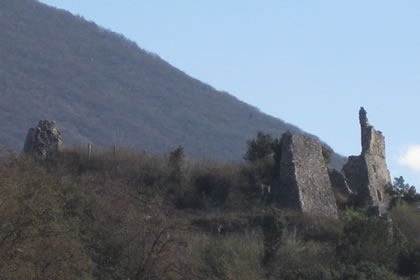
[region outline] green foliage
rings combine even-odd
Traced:
[[[392,218],[393,223],[398,226],[398,227],[407,239],[410,247],[416,247],[420,248],[420,236],[418,232],[420,225],[420,214],[418,206],[401,201],[393,207],[390,213]]]
[[[180,234],[183,229],[182,222],[174,217],[168,217],[164,212],[165,207],[160,201],[149,201],[146,207],[139,205],[131,205],[124,218],[119,237],[123,250],[121,264],[123,271],[124,279],[132,279],[136,280],[151,279],[171,279],[170,275],[177,272],[175,268],[179,261],[181,255],[177,255],[182,247],[182,240]],[[138,212],[139,208],[144,211]]]
[[[399,276],[391,271],[386,266],[378,265],[374,263],[362,262],[357,265],[350,265],[345,267],[344,270],[338,279],[343,280],[373,280],[380,279],[395,280],[404,279]]]
[[[392,187],[394,191],[398,194],[402,196],[408,193],[409,189],[410,189],[410,185],[405,183],[405,181],[403,177],[401,176],[399,177],[395,177],[394,180],[393,185]]]
[[[177,280],[184,279],[225,279],[229,280],[280,279],[343,279],[347,280],[370,279],[416,279],[420,273],[419,211],[414,203],[399,200],[391,210],[392,223],[386,220],[366,217],[363,212],[352,208],[344,209],[338,221],[269,207],[251,194],[252,186],[248,176],[255,164],[192,162],[186,161],[179,149],[166,157],[120,149],[117,154],[107,150],[96,150],[89,160],[82,149],[66,151],[46,161],[35,161],[30,158],[7,153],[0,156],[0,280],[57,279],[149,279]],[[174,174],[180,171],[185,189],[184,206],[196,202],[200,207],[180,207],[173,185],[180,182]]]
[[[337,242],[341,235],[343,228],[343,223],[338,220],[324,217],[320,216],[313,216],[309,214],[305,214],[293,212],[287,214],[287,219],[292,226],[297,229],[302,236],[304,236],[305,241],[328,242]]]
[[[70,220],[66,219],[62,198],[64,194],[58,189],[59,183],[43,169],[37,166],[29,159],[11,157],[3,159],[0,171],[0,279],[92,279],[92,273],[95,267],[89,256],[88,251],[84,246],[82,240],[75,230],[74,225]]]
[[[236,164],[219,164],[209,163],[202,165],[199,164],[189,170],[189,177],[185,180],[189,183],[185,185],[185,193],[182,199],[178,201],[178,207],[183,208],[192,208],[206,210],[214,208],[226,207],[235,203],[234,200],[238,199],[242,196],[239,192],[242,185],[242,180],[240,170]],[[231,194],[235,191],[235,197]]]
[[[250,213],[242,213],[235,212],[231,213],[226,213],[222,216],[215,214],[211,215],[209,214],[204,217],[193,218],[190,224],[206,232],[214,234],[220,234],[224,235],[234,233],[240,233],[250,231],[252,231],[255,227],[260,225],[260,216],[256,214]]]
[[[406,245],[406,240],[404,236],[400,231],[397,226],[387,221],[376,218],[355,218],[346,224],[344,228],[343,235],[337,246],[337,254],[339,258],[343,263],[352,264],[358,264],[363,261],[383,265],[389,268],[396,268],[398,258],[400,254],[404,249]]]
[[[365,210],[362,208],[360,208],[348,207],[344,209],[338,214],[340,214],[340,218],[343,222],[347,223],[352,221],[354,219],[363,219],[363,218],[365,215]]]
[[[380,266],[373,263],[363,262],[357,265],[340,266],[326,266],[320,265],[302,266],[298,268],[289,270],[278,279],[291,280],[305,280],[309,279],[322,280],[376,280],[380,279],[393,280],[400,280],[405,279],[394,273],[384,266]]]
[[[273,276],[274,279],[292,279],[302,277],[307,276],[308,278],[312,270],[312,277],[319,277],[315,275],[324,275],[325,278],[327,273],[328,275],[330,269],[334,264],[335,257],[333,248],[326,243],[322,243],[309,241],[309,242],[300,240],[297,232],[293,232],[293,234],[287,236],[285,243],[278,251],[276,259],[267,270],[268,274]]]
[[[225,240],[214,239],[207,243],[204,248],[202,253],[203,261],[201,265],[200,272],[203,278],[199,279],[230,280],[254,280],[263,279],[262,274],[262,270],[257,259],[260,255],[260,247],[254,243],[254,241],[249,239],[245,240],[237,239],[232,237]]]
[[[398,200],[403,200],[409,202],[413,202],[420,201],[420,194],[416,194],[416,188],[407,184],[402,176],[398,177],[395,177],[394,180],[391,191],[389,190],[391,195],[392,201],[392,205],[398,204]]]
[[[399,266],[398,270],[400,274],[408,276],[420,275],[420,248],[418,247],[410,247],[407,251],[402,254],[399,261]]]
[[[398,201],[396,205],[392,208],[391,215],[393,221],[398,227],[407,239],[408,241],[407,249],[400,257],[399,265],[399,269],[400,274],[409,276],[413,276],[416,274],[420,274],[420,237],[418,231],[420,227],[420,214],[419,210],[417,206],[403,201]]]
[[[196,176],[194,184],[195,184],[197,192],[203,197],[217,204],[223,204],[227,199],[233,184],[232,179],[228,174],[214,173],[203,173],[205,174],[200,174]]]
[[[314,266],[296,268],[298,269],[294,270],[288,270],[287,272],[283,274],[281,279],[286,280],[304,280],[308,279],[315,280],[322,280],[343,279],[341,278],[337,278],[335,274],[334,276],[334,271],[327,268],[323,266],[317,265],[312,265]]]
[[[265,134],[259,130],[255,139],[249,140],[247,143],[247,149],[246,153],[244,157],[245,160],[253,162],[270,156],[273,157],[277,149],[278,144],[278,140],[273,138],[270,134]]]
[[[266,157],[268,158],[261,159],[254,162],[249,163],[243,168],[242,172],[245,177],[250,184],[249,186],[248,193],[254,197],[261,197],[261,185],[271,185],[278,181],[279,170],[276,163],[272,157]]]
[[[244,170],[244,175],[248,177],[248,180],[254,188],[251,191],[255,197],[264,198],[263,191],[263,186],[270,186],[276,184],[278,181],[279,177],[281,153],[281,140],[273,138],[270,134],[265,134],[259,131],[256,138],[248,141],[247,144],[248,148],[244,158],[247,162],[247,166]]]
[[[287,225],[286,221],[283,215],[280,210],[274,207],[269,207],[263,217],[262,224],[263,234],[264,254],[263,259],[263,263],[267,265],[273,261],[275,257],[277,252],[284,243]]]

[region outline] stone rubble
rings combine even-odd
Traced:
[[[55,121],[40,120],[37,126],[29,129],[24,146],[24,153],[30,155],[37,156],[43,159],[47,158],[48,156],[55,155],[63,149],[63,143],[60,130],[58,128]]]

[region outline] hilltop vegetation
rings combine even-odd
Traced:
[[[112,32],[65,11],[52,8],[32,0],[1,0],[0,5],[0,88],[0,143],[18,150],[22,149],[26,131],[41,119],[56,120],[63,134],[66,145],[85,144],[90,141],[100,146],[116,145],[154,152],[168,152],[182,144],[189,156],[224,160],[240,160],[245,150],[245,141],[255,135],[258,129],[278,137],[287,130],[303,133],[296,127],[262,113],[257,109],[186,75],[157,56],[142,49],[119,34]],[[336,162],[339,166],[343,159],[335,155]]]
[[[221,163],[185,160],[184,150],[180,147],[163,156],[124,150],[117,151],[98,150],[89,158],[86,151],[74,149],[65,151],[44,161],[4,151],[0,159],[0,279],[10,280],[43,279],[217,279],[236,280],[277,279],[295,280],[303,279],[420,279],[420,213],[415,204],[418,199],[401,177],[397,179],[393,193],[393,207],[390,212],[393,222],[365,216],[362,211],[348,204],[341,204],[339,220],[314,217],[276,208],[269,194],[262,193],[257,179],[266,176],[267,180],[274,180],[271,171],[274,163],[261,158],[240,163]]]

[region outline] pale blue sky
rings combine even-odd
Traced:
[[[167,0],[41,0],[47,4],[70,11],[137,42],[139,46],[158,55],[186,73],[220,90],[224,90],[264,112],[294,124],[326,141],[337,151],[345,155],[360,154],[360,132],[358,120],[359,106],[365,106],[371,123],[386,136],[388,165],[392,176],[403,175],[409,183],[420,187],[420,149],[412,148],[404,161],[406,166],[400,164],[400,159],[409,148],[420,144],[420,129],[418,108],[420,104],[420,1],[389,1],[385,0],[355,1],[272,0],[262,1],[231,0],[227,1]]]

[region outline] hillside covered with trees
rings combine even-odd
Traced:
[[[26,131],[41,119],[56,120],[67,145],[93,143],[100,146],[116,145],[154,152],[167,152],[182,144],[189,156],[221,160],[239,160],[244,153],[246,140],[252,137],[260,130],[278,137],[287,130],[303,133],[296,127],[262,113],[257,109],[224,92],[217,91],[210,86],[186,75],[157,56],[142,49],[119,34],[112,32],[65,11],[52,8],[33,0],[1,0],[0,8],[0,143],[18,150],[22,149]],[[342,165],[342,159],[334,154],[334,165]]]

